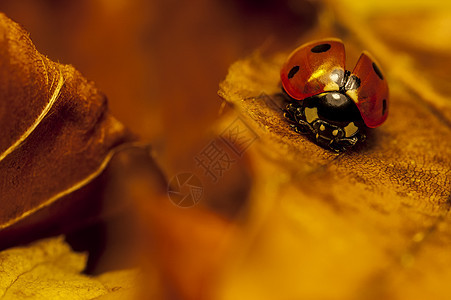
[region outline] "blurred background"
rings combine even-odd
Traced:
[[[268,0],[236,0],[232,1],[214,0],[84,0],[77,1],[57,0],[35,1],[31,0],[9,1],[1,0],[0,10],[27,29],[39,51],[47,55],[53,60],[73,65],[89,79],[95,81],[100,89],[108,96],[111,109],[115,116],[143,139],[151,141],[158,153],[160,163],[169,169],[183,168],[187,157],[193,156],[189,151],[207,131],[210,124],[217,119],[221,103],[217,93],[219,82],[225,78],[229,65],[239,58],[243,58],[262,45],[274,50],[293,45],[316,22],[318,1]]]
[[[305,41],[334,35],[358,43],[350,46],[350,53],[360,53],[362,45],[374,50],[390,80],[402,78],[396,68],[415,70],[425,78],[430,78],[431,89],[449,95],[451,75],[442,63],[449,61],[451,50],[451,2],[442,0],[414,1],[289,0],[15,0],[0,0],[0,10],[26,28],[39,51],[55,61],[73,65],[87,78],[94,81],[107,96],[112,114],[145,141],[152,145],[156,161],[168,180],[180,171],[191,170],[195,167],[193,159],[216,136],[215,127],[227,113],[234,113],[223,104],[217,93],[219,83],[224,79],[231,64],[257,50],[268,55],[281,52],[287,53]],[[162,285],[174,292],[173,298],[199,299],[199,288],[219,258],[210,253],[211,246],[222,240],[222,233],[230,234],[237,225],[233,220],[243,209],[253,180],[252,169],[246,156],[231,168],[218,184],[206,189],[205,201],[200,206],[211,204],[209,213],[195,210],[165,210],[169,223],[157,219],[162,236],[152,237],[159,241],[164,240],[163,257],[169,263],[153,264],[149,269],[164,269],[163,273],[169,280]],[[109,230],[123,237],[127,235],[127,231],[118,229],[129,219],[125,218],[112,225]],[[125,253],[120,239],[112,247],[114,253]],[[118,255],[110,257],[98,271],[108,269],[105,265],[116,259]],[[182,227],[193,229],[192,235],[177,231]],[[193,243],[198,243],[199,248],[193,247]]]

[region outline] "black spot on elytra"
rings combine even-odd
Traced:
[[[381,71],[377,65],[373,62],[372,65],[373,69],[380,79],[383,80],[384,78],[381,72]]]
[[[316,46],[311,49],[311,52],[316,53],[320,53],[328,51],[331,47],[331,45],[327,43],[323,44],[321,44]]]
[[[384,115],[386,111],[387,107],[387,103],[385,98],[382,103],[382,115]]]
[[[291,69],[288,74],[288,79],[294,78],[292,77],[299,71],[300,67],[299,66],[295,66],[292,68]]]

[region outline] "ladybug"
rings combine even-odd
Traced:
[[[343,42],[335,37],[311,42],[303,45],[293,51],[283,66],[280,73],[283,91],[288,100],[284,115],[296,132],[308,135],[319,145],[337,152],[345,151],[366,138],[365,132],[367,128],[374,128],[380,126],[386,119],[388,114],[389,94],[387,82],[377,63],[367,51],[363,52],[352,72],[345,69],[345,51]]]

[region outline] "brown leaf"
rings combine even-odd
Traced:
[[[85,186],[95,178],[105,169],[117,146],[131,139],[124,128],[108,111],[105,96],[90,82],[71,66],[52,62],[36,50],[25,30],[2,14],[0,14],[0,126],[2,130],[0,137],[0,247],[11,243],[10,238],[17,240],[21,236],[16,232],[6,239],[5,229],[18,225],[21,229],[22,234],[38,222],[44,221],[53,215],[59,214],[59,210],[51,207],[60,200]]]
[[[239,256],[231,258],[218,294],[221,299],[257,298],[262,299],[424,299],[433,294],[445,299],[451,295],[451,291],[445,287],[450,278],[451,255],[442,249],[450,246],[450,225],[449,218],[451,182],[451,133],[448,116],[451,116],[449,97],[434,93],[428,78],[421,78],[415,83],[402,75],[421,73],[412,66],[401,68],[395,63],[396,52],[365,30],[365,26],[352,19],[353,27],[338,17],[342,30],[357,31],[357,36],[344,41],[351,53],[371,41],[374,49],[382,49],[381,53],[372,51],[382,62],[390,83],[392,101],[388,120],[383,126],[371,131],[366,142],[348,152],[337,154],[323,149],[291,130],[282,113],[286,101],[280,96],[279,70],[288,53],[267,57],[256,54],[231,66],[227,78],[221,85],[219,94],[237,109],[259,135],[261,143],[251,149],[255,174],[247,232],[237,243]],[[345,13],[341,11],[337,15],[344,18]],[[443,287],[433,293],[439,284]]]

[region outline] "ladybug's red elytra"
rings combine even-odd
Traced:
[[[343,42],[335,37],[311,42],[303,45],[293,51],[283,66],[280,73],[283,89],[289,100],[285,112],[285,117],[292,123],[292,127],[299,133],[312,135],[314,139],[319,145],[337,151],[343,151],[353,146],[360,140],[365,140],[365,129],[379,127],[386,119],[388,114],[389,100],[388,84],[378,65],[368,52],[363,52],[352,72],[345,69],[345,51]]]

